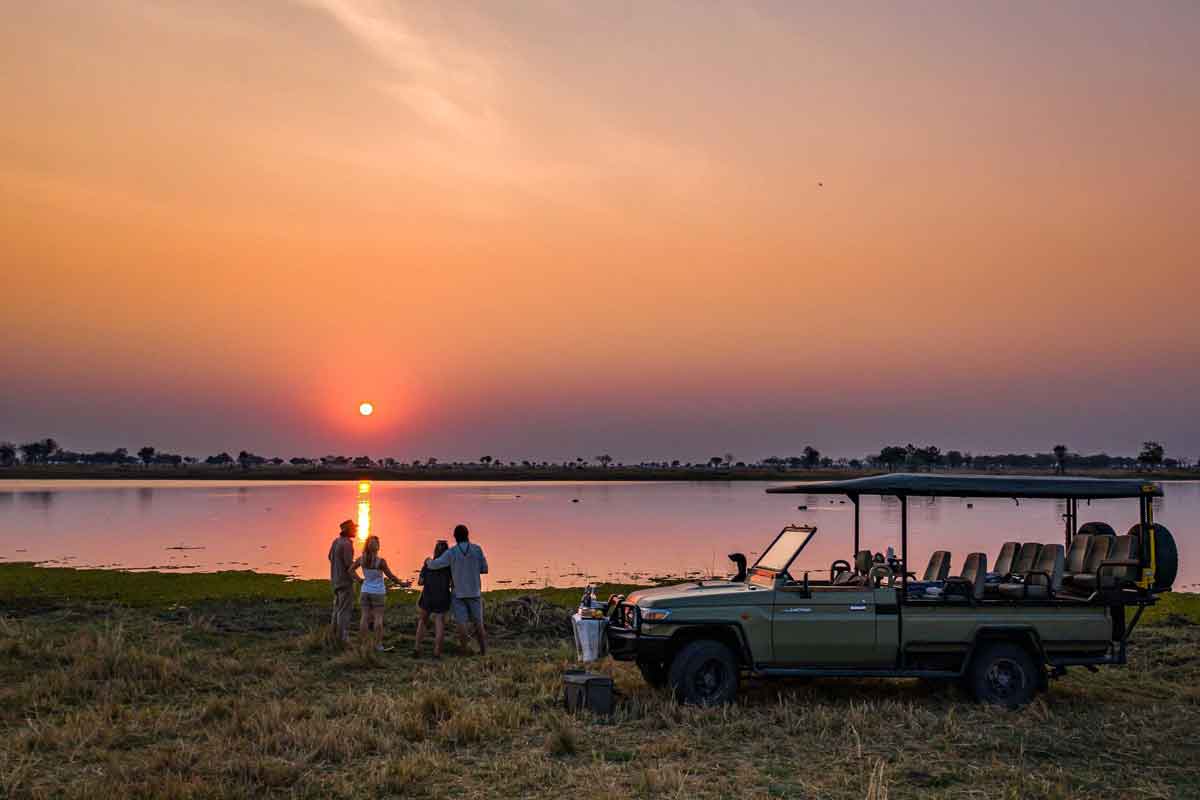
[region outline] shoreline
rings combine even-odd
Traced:
[[[204,466],[94,467],[76,465],[22,466],[0,468],[0,481],[32,480],[235,481],[360,481],[497,482],[739,482],[743,481],[794,482],[847,479],[887,473],[870,469],[805,469],[785,470],[752,467],[724,469],[693,468],[589,467],[577,469],[550,468],[462,467],[331,469],[327,468],[259,467],[248,469]],[[1200,480],[1200,469],[1159,470],[1151,472],[1105,469],[1068,471],[1064,477],[1114,478],[1158,480]],[[1053,470],[938,470],[936,474],[1026,476],[1055,476]]]

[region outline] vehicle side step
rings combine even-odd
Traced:
[[[962,673],[951,670],[920,670],[833,668],[810,667],[794,668],[763,667],[753,670],[752,675],[759,677],[864,677],[887,678],[958,678]]]

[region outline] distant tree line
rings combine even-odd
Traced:
[[[863,469],[923,471],[942,470],[1052,470],[1061,474],[1074,469],[1085,470],[1108,469],[1119,470],[1200,468],[1200,460],[1166,457],[1163,443],[1146,440],[1137,456],[1112,456],[1106,453],[1086,455],[1073,452],[1063,443],[1040,453],[974,454],[953,449],[943,452],[937,445],[890,445],[862,458],[831,458],[809,445],[793,456],[774,456],[751,462],[736,460],[732,453],[715,455],[705,461],[645,461],[632,465],[616,462],[618,469],[705,470],[759,469],[777,471],[825,469]],[[472,462],[442,462],[433,457],[404,461],[389,457],[376,460],[368,456],[327,455],[320,457],[266,457],[242,449],[236,457],[225,451],[201,458],[159,451],[148,444],[132,455],[124,447],[109,451],[77,452],[61,448],[56,439],[48,438],[19,445],[0,441],[0,466],[65,464],[157,467],[180,467],[201,464],[212,467],[248,470],[269,466],[277,468],[286,464],[303,469],[357,469],[371,468],[416,470],[435,469],[573,469],[608,468],[615,463],[611,454],[560,461],[513,460],[505,462],[487,454]]]

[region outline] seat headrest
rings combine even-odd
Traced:
[[[859,550],[855,556],[855,569],[857,573],[864,575],[868,574],[874,563],[872,551],[868,550]]]

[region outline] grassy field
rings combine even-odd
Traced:
[[[1011,712],[973,706],[954,687],[913,681],[869,680],[749,683],[736,706],[712,710],[685,709],[646,685],[629,665],[604,663],[620,691],[619,709],[611,719],[567,715],[560,710],[561,672],[572,665],[566,609],[578,599],[577,590],[552,590],[517,599],[514,592],[495,593],[486,600],[495,645],[487,657],[462,655],[451,645],[443,662],[411,657],[412,598],[399,598],[388,610],[390,654],[331,645],[325,631],[328,591],[323,583],[241,573],[209,575],[118,574],[0,565],[0,797],[294,797],[865,798],[1184,798],[1200,796],[1195,740],[1200,732],[1200,595],[1168,595],[1135,636],[1129,668],[1071,673],[1025,711]]]

